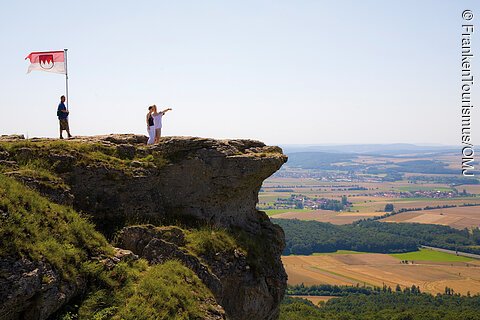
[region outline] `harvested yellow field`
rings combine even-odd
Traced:
[[[457,292],[463,294],[472,293],[470,294],[480,293],[480,265],[479,261],[465,262],[432,262],[426,261],[402,264],[400,260],[385,254],[365,253],[367,254],[333,254],[314,256],[283,256],[282,260],[288,276],[288,284],[293,285],[303,283],[307,285],[320,284],[343,285],[354,285],[381,286],[386,285],[395,288],[397,284],[403,287],[409,287],[413,285],[419,286],[422,291],[435,294],[443,292],[446,286],[453,288]]]
[[[465,185],[463,186],[459,187],[460,191],[464,189],[469,193],[474,194],[480,194],[480,185]]]
[[[461,229],[475,227],[480,227],[480,206],[474,206],[470,207],[460,207],[419,211],[413,212],[405,212],[380,220],[386,222],[394,222],[417,223],[434,224],[447,225],[456,228]]]
[[[322,301],[325,302],[333,298],[335,298],[335,296],[307,296],[293,295],[289,297],[294,297],[299,298],[306,299],[312,302],[313,304],[318,305],[318,303]]]
[[[455,205],[463,205],[464,203],[475,204],[480,203],[480,198],[476,197],[477,198],[459,199],[443,199],[421,200],[394,200],[390,202],[395,206],[395,209],[408,208],[423,208],[427,206],[432,206]]]

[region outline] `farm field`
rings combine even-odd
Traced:
[[[363,254],[368,252],[353,251],[349,250],[337,250],[337,251],[329,253],[313,253],[312,255],[324,255],[341,254]]]
[[[461,187],[466,190],[468,192],[474,194],[480,194],[480,185],[466,185]]]
[[[413,252],[394,254],[389,254],[396,258],[401,260],[418,261],[444,262],[469,262],[473,260],[472,258],[465,257],[437,251],[422,248],[419,251]]]
[[[361,254],[340,254],[330,254],[306,256],[283,256],[282,260],[288,276],[288,283],[292,285],[303,283],[307,285],[320,284],[343,285],[354,285],[381,286],[386,285],[395,288],[397,284],[403,287],[409,287],[414,284],[420,287],[422,291],[434,294],[444,292],[446,286],[452,288],[457,292],[463,294],[472,293],[480,293],[480,261],[476,260],[462,261],[416,261],[405,264],[399,259],[390,255],[369,253]]]
[[[480,206],[474,206],[472,207],[461,207],[438,209],[420,211],[410,212],[405,212],[394,215],[381,220],[379,221],[388,222],[420,223],[447,225],[451,227],[459,229],[475,227],[480,227]]]
[[[287,213],[304,213],[313,212],[313,210],[303,209],[272,209],[270,210],[264,210],[267,214],[269,216],[276,216],[280,214]]]

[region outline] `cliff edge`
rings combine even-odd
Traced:
[[[281,167],[288,160],[280,148],[267,146],[260,142],[249,140],[218,140],[188,137],[165,137],[158,145],[145,146],[146,137],[134,135],[111,135],[79,138],[66,141],[43,139],[24,140],[19,137],[3,137],[0,141],[0,173],[7,178],[16,180],[56,204],[73,209],[89,219],[106,238],[117,247],[128,250],[151,265],[162,265],[174,259],[191,270],[213,296],[216,304],[221,306],[211,318],[244,319],[278,319],[279,306],[286,286],[286,274],[280,259],[284,246],[284,235],[281,228],[271,223],[266,214],[255,209],[259,191],[263,181]],[[7,254],[0,249],[0,267],[8,271],[8,260],[12,265],[26,258]],[[89,281],[87,277],[70,289],[68,298],[85,294]],[[21,314],[21,303],[11,303],[12,296],[7,293],[5,302],[0,302],[0,311],[10,304]],[[69,299],[64,298],[64,302],[49,307],[49,312],[56,312],[67,304]],[[202,299],[202,305],[208,304],[209,298],[206,294]],[[12,278],[21,281],[23,275],[18,273]],[[3,283],[16,286],[7,280],[6,275]],[[96,256],[89,251],[87,260]],[[43,314],[35,319],[46,318]]]

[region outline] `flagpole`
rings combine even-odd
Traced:
[[[64,49],[65,62],[65,66],[66,84],[66,109],[68,110],[69,99],[68,98],[68,77],[67,60],[67,50],[69,49]]]

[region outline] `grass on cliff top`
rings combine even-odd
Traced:
[[[58,270],[66,278],[77,276],[79,267],[84,260],[93,255],[110,254],[112,250],[105,238],[95,230],[93,225],[87,221],[71,208],[55,204],[12,179],[0,174],[0,257],[12,256],[17,257],[26,257],[36,261],[44,259]]]
[[[66,154],[74,156],[75,163],[86,165],[102,165],[111,169],[117,169],[130,175],[135,167],[152,168],[154,167],[161,168],[170,162],[159,153],[154,151],[150,154],[144,154],[144,152],[138,152],[131,158],[123,156],[119,152],[116,146],[110,146],[98,142],[84,141],[46,140],[33,141],[27,140],[22,141],[16,141],[0,142],[0,151],[4,150],[10,153],[10,160],[14,160],[18,162],[20,166],[28,166],[31,168],[48,170],[49,171],[56,167],[56,163],[49,161],[49,155],[54,154]],[[32,155],[22,154],[22,148],[27,148],[32,150]],[[136,151],[146,151],[141,147],[136,146]],[[136,161],[136,167],[131,163]]]
[[[14,155],[18,153],[19,149],[26,148],[33,149],[39,151],[44,151],[48,153],[76,152],[83,154],[90,154],[98,151],[104,154],[114,156],[116,149],[112,146],[108,146],[101,143],[93,142],[68,141],[64,140],[39,140],[35,141],[27,140],[19,140],[17,141],[4,141],[0,142],[0,147],[5,150]]]

